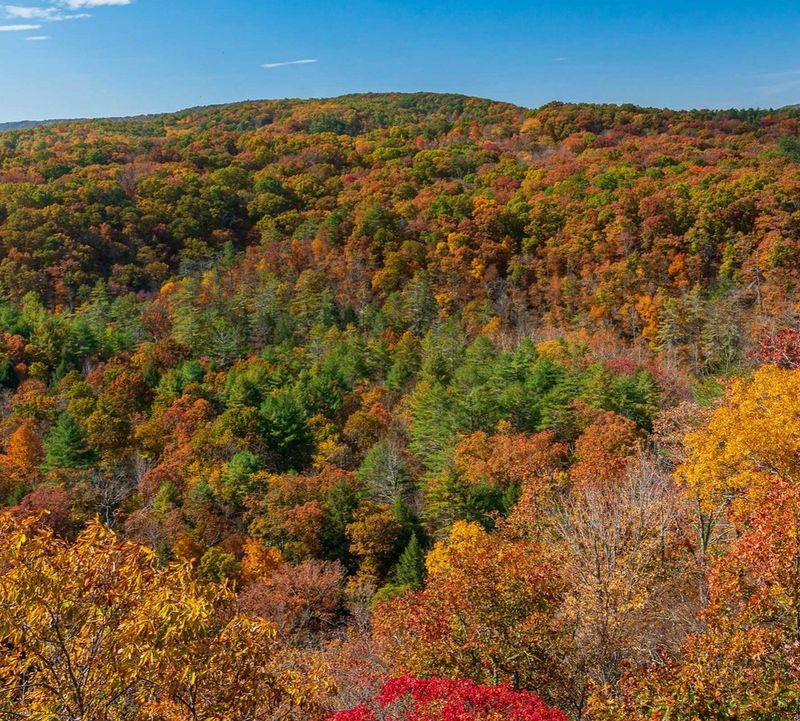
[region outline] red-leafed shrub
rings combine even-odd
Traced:
[[[800,369],[800,329],[786,328],[774,334],[765,334],[760,340],[756,355],[758,361],[762,364],[772,364],[785,369]]]
[[[421,679],[408,675],[388,681],[377,696],[375,705],[380,715],[372,708],[363,705],[351,710],[339,712],[330,717],[329,721],[374,721],[378,718],[384,718],[388,721],[487,721],[497,719],[508,721],[566,721],[566,715],[559,710],[547,706],[537,694],[529,691],[516,691],[507,685],[491,686],[483,685],[467,679]]]

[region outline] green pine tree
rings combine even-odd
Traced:
[[[313,449],[313,439],[306,423],[305,409],[295,395],[288,391],[277,391],[266,397],[260,408],[260,414],[263,421],[265,439],[276,469],[281,472],[302,469],[308,461],[310,454]]]
[[[341,481],[327,492],[323,506],[325,513],[326,522],[323,531],[323,545],[327,559],[340,561],[346,568],[351,569],[354,562],[349,549],[349,540],[346,534],[347,525],[352,521],[354,512],[360,500],[348,487],[345,481]]]
[[[88,446],[85,433],[82,428],[74,418],[67,413],[62,413],[52,430],[45,444],[45,457],[42,468],[47,471],[57,468],[80,469],[89,467],[96,459],[96,452]]]
[[[422,588],[425,576],[425,565],[424,554],[422,550],[416,533],[414,533],[399,560],[397,566],[395,579],[398,586],[405,586],[417,590]]]
[[[410,449],[421,458],[428,469],[435,471],[441,469],[446,465],[455,442],[457,426],[453,406],[453,401],[442,385],[421,381],[415,388],[410,397],[408,403],[411,419],[411,433]]]

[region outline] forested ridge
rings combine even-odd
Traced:
[[[788,721],[800,714],[800,129],[800,109],[697,111],[554,103],[535,110],[463,96],[419,93],[253,102],[126,119],[55,122],[0,133],[0,505],[0,718],[82,721],[226,719],[617,721]]]

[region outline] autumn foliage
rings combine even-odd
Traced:
[[[798,709],[797,558],[800,414],[798,109],[709,112],[553,103],[534,110],[461,96],[420,93],[256,102],[114,121],[78,121],[0,132],[0,675],[0,717],[73,721],[287,719],[574,719],[578,721],[790,721]]]
[[[405,719],[418,719],[422,721],[433,721],[453,719],[464,721],[479,721],[497,718],[508,719],[512,721],[566,721],[565,714],[547,706],[534,692],[515,691],[507,686],[485,686],[469,681],[453,681],[438,679],[420,679],[409,675],[391,680],[385,684],[376,700],[381,709],[390,709],[399,705],[409,708],[385,717],[398,721]],[[339,712],[330,717],[329,721],[373,721],[377,718],[370,708],[362,706],[350,711]]]
[[[195,582],[187,565],[158,569],[152,552],[117,538],[98,524],[91,524],[69,545],[32,520],[20,524],[7,514],[0,519],[0,635],[5,649],[0,666],[3,689],[0,706],[9,718],[21,717],[124,718],[134,708],[138,718],[168,719],[203,718],[271,718],[280,710],[288,714],[313,709],[313,693],[324,694],[324,680],[296,677],[283,671],[275,640],[275,627],[263,620],[236,613],[229,589]]]

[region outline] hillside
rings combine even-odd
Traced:
[[[6,257],[0,270],[0,288],[15,299],[34,289],[48,303],[72,306],[86,300],[99,277],[107,281],[113,295],[155,291],[171,275],[207,263],[228,244],[234,252],[259,245],[280,254],[287,242],[328,245],[310,265],[330,275],[332,292],[342,301],[344,276],[362,276],[348,302],[384,300],[416,275],[427,274],[450,307],[482,308],[486,321],[498,312],[564,324],[607,323],[630,337],[643,333],[654,342],[658,313],[680,304],[685,296],[727,286],[732,305],[752,304],[754,280],[763,293],[784,293],[793,282],[792,190],[796,169],[798,111],[721,113],[677,112],[621,107],[551,105],[535,111],[463,97],[424,95],[355,96],[329,101],[279,101],[200,109],[141,119],[94,121],[41,126],[3,135],[0,183],[0,240]]]
[[[15,130],[19,130],[34,127],[37,125],[44,124],[51,122],[59,122],[57,121],[18,121],[14,122],[0,123],[0,132]]]
[[[786,721],[799,712],[798,587],[800,326],[800,108],[709,112],[553,103],[536,110],[456,95],[420,93],[251,102],[135,118],[52,122],[0,132],[0,503],[0,639],[8,650],[0,670],[0,717],[43,717],[69,700],[85,710],[68,718],[186,718],[189,698],[195,718],[323,719],[343,708],[336,721],[369,721],[382,700],[413,697],[420,719],[447,706],[456,718],[564,719],[632,721],[709,718]]]

